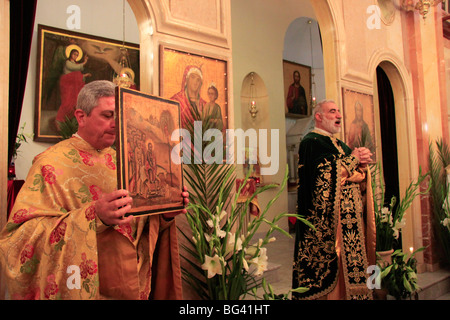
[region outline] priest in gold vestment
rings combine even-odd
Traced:
[[[367,285],[367,267],[375,264],[375,250],[376,236],[370,180],[370,171],[367,165],[371,160],[372,153],[366,148],[357,148],[352,151],[345,143],[332,136],[340,131],[342,117],[336,104],[329,99],[319,103],[314,111],[315,129],[302,139],[299,150],[299,160],[298,213],[308,220],[314,227],[314,229],[299,221],[296,224],[296,234],[293,270],[293,288],[304,287],[309,289],[303,293],[293,293],[293,299],[321,299],[328,300],[361,299],[372,299],[372,294]]]
[[[116,153],[112,146],[115,140],[115,85],[108,81],[95,81],[86,85],[80,92],[75,113],[79,125],[78,134],[49,148],[35,158],[25,183],[20,191],[6,226],[0,235],[0,261],[7,283],[8,295],[13,299],[181,299],[181,276],[175,223],[172,217],[182,212],[136,217],[123,217],[130,210],[131,200],[126,190],[117,190]],[[188,194],[182,193],[184,198],[187,203]]]

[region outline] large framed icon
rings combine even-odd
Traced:
[[[173,150],[181,144],[180,127],[180,107],[178,102],[147,94],[128,88],[116,87],[116,123],[117,139],[116,143],[117,161],[118,189],[127,189],[133,199],[132,208],[128,215],[141,215],[156,214],[171,211],[176,211],[184,208],[183,199],[181,195],[183,188],[183,170],[180,154]]]
[[[213,127],[224,132],[229,128],[228,111],[228,71],[227,61],[216,57],[207,56],[184,50],[172,48],[161,44],[160,49],[160,91],[159,93],[162,97],[178,101],[180,105],[182,124],[190,120],[191,109],[196,108],[204,116],[209,115],[209,121],[213,123]]]
[[[139,54],[139,45],[101,37],[42,25],[38,25],[38,50],[36,80],[36,91],[34,137],[34,141],[55,143],[61,140],[63,130],[77,125],[74,113],[78,93],[85,84],[97,80],[108,80],[113,81],[114,77],[124,72],[122,62],[125,58],[129,66],[126,70],[130,74],[132,81],[130,87],[139,91]]]

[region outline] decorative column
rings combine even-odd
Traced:
[[[418,163],[424,172],[428,172],[429,150],[429,143],[443,137],[447,140],[448,134],[447,113],[445,83],[445,70],[439,60],[443,59],[442,32],[442,23],[436,8],[432,8],[425,19],[416,11],[405,12],[405,40],[408,44],[405,56],[410,68],[414,95],[414,106],[418,159]],[[429,271],[434,271],[439,267],[436,243],[434,237],[432,205],[429,198],[425,197],[421,201],[422,238],[423,246],[428,247],[424,252],[424,261]]]

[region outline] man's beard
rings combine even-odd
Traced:
[[[336,121],[339,121],[340,123],[340,120],[335,120],[335,119],[332,120],[324,118],[322,124],[326,131],[327,131],[332,134],[335,134],[340,132],[341,131],[341,127],[340,126],[338,127],[335,125]]]

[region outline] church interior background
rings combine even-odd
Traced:
[[[296,156],[301,138],[313,124],[311,120],[311,105],[325,98],[335,100],[341,107],[344,119],[344,128],[340,138],[346,140],[351,121],[355,115],[355,98],[363,101],[377,159],[394,168],[389,176],[395,182],[397,190],[391,192],[403,193],[409,183],[419,175],[419,168],[428,169],[429,142],[439,139],[449,142],[450,74],[449,0],[432,6],[425,17],[417,10],[406,5],[416,1],[394,0],[361,0],[357,1],[301,0],[127,0],[124,12],[122,0],[38,0],[26,87],[20,124],[26,133],[32,133],[35,125],[36,77],[38,58],[37,28],[39,24],[136,44],[140,46],[140,90],[153,95],[160,95],[161,71],[161,48],[165,47],[226,62],[226,118],[229,128],[279,130],[279,141],[269,141],[279,158],[279,168],[275,174],[262,176],[261,183],[279,183],[283,180],[285,165],[289,166],[289,186],[282,194],[277,205],[269,212],[272,216],[280,211],[295,212],[296,198]],[[428,247],[417,256],[419,274],[438,273],[444,268],[440,251],[433,232],[431,207],[427,198],[416,198],[406,216],[406,224],[402,232],[402,246],[405,251],[423,246]],[[2,45],[0,78],[1,162],[1,180],[7,180],[7,143],[8,85],[9,0],[2,0],[0,7],[1,24],[0,41]],[[286,63],[297,65],[304,71],[301,83],[307,87],[307,110],[298,114],[289,113],[286,104],[287,82],[293,80],[283,69]],[[16,179],[25,179],[33,157],[47,148],[51,143],[30,140],[23,145],[15,163]],[[383,117],[378,87],[381,76],[392,90],[392,100],[388,115]],[[268,203],[277,191],[269,191],[257,197],[262,207]],[[6,224],[6,201],[1,201],[0,228]],[[79,9],[79,25],[73,25],[73,12],[68,9],[75,4]],[[256,101],[257,113],[253,117],[249,109],[252,100]],[[6,183],[0,190],[2,199],[6,199]],[[446,290],[450,291],[449,276],[446,272]],[[289,220],[284,220],[282,227],[289,230]],[[242,166],[237,165],[238,174],[243,174]],[[390,127],[390,136],[381,136]]]

